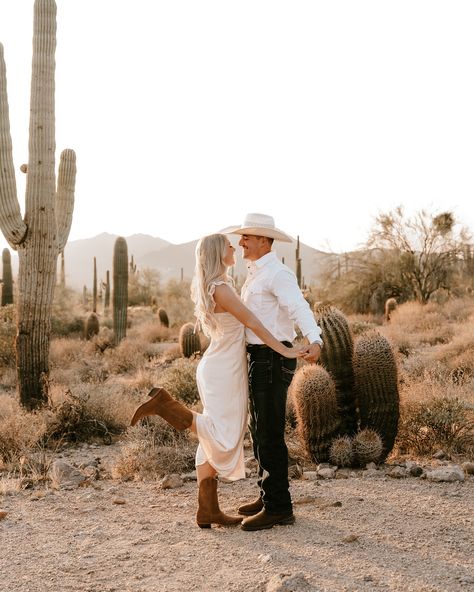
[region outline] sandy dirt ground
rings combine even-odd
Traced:
[[[93,592],[214,591],[294,591],[402,591],[433,592],[474,590],[474,477],[470,476],[462,483],[433,483],[417,478],[392,479],[383,470],[358,471],[349,478],[313,481],[300,479],[291,480],[291,489],[297,521],[294,526],[279,526],[267,531],[245,532],[239,528],[200,530],[195,523],[197,488],[195,481],[186,481],[181,487],[163,490],[158,482],[122,482],[107,478],[93,481],[87,486],[61,490],[28,489],[0,497],[0,510],[8,513],[0,522],[0,591],[5,592],[83,591]],[[255,498],[257,488],[253,477],[235,483],[218,485],[223,510],[234,511],[239,504]],[[62,456],[64,460],[77,464],[99,457],[103,468],[117,451],[115,445],[107,447],[84,446]]]

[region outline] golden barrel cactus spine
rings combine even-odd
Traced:
[[[115,242],[114,248],[113,267],[113,321],[114,341],[116,345],[126,336],[128,297],[128,250],[126,240],[122,237],[118,237]]]
[[[355,346],[353,362],[357,402],[359,411],[361,431],[366,428],[376,431],[382,439],[383,445],[381,460],[385,459],[393,447],[397,433],[399,417],[399,398],[397,368],[394,352],[388,340],[376,331],[369,331],[360,337]]]
[[[23,220],[17,196],[16,182],[13,164],[5,65],[2,46],[0,46],[0,226],[5,237],[12,248],[18,250],[19,262],[16,353],[20,401],[26,408],[35,408],[46,402],[48,395],[49,351],[51,324],[51,313],[57,270],[57,257],[66,244],[72,220],[76,171],[75,156],[73,150],[66,150],[61,153],[57,185],[55,175],[55,96],[56,5],[54,0],[34,0],[33,49],[30,106],[29,149],[24,216]]]
[[[338,435],[340,424],[340,419],[337,412],[336,390],[334,382],[330,375],[323,367],[315,365],[306,365],[299,368],[294,375],[290,388],[289,394],[293,401],[297,422],[297,433],[309,456],[315,461],[321,463],[329,460],[329,452],[331,441]]]

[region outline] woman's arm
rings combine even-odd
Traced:
[[[283,356],[290,358],[294,358],[298,357],[299,351],[297,348],[287,347],[275,338],[264,326],[252,312],[244,305],[231,288],[228,285],[222,284],[216,286],[214,294],[214,300],[220,307],[234,316],[244,325],[250,329],[267,345]]]

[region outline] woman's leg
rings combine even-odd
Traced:
[[[210,477],[214,478],[217,474],[216,470],[207,462],[196,466],[197,480],[199,486],[202,480]]]

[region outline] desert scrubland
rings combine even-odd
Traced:
[[[130,416],[152,386],[161,384],[191,406],[200,409],[194,375],[199,356],[183,357],[179,341],[180,326],[193,318],[186,282],[162,293],[161,305],[129,307],[126,338],[114,345],[111,315],[98,307],[98,334],[83,338],[88,306],[76,294],[58,289],[54,305],[49,404],[31,413],[20,407],[16,395],[14,307],[2,307],[0,391],[0,500],[2,541],[1,566],[3,590],[77,590],[469,590],[474,584],[473,553],[474,477],[474,300],[469,296],[424,304],[411,301],[396,305],[388,322],[383,314],[345,314],[354,342],[374,330],[389,341],[396,360],[400,415],[396,440],[385,462],[339,467],[330,462],[323,464],[309,454],[289,405],[287,436],[290,458],[291,487],[297,519],[296,525],[256,533],[217,528],[203,532],[195,526],[196,492],[193,469],[196,440],[189,434],[175,432],[157,417],[129,429]],[[245,440],[248,479],[220,486],[221,506],[230,511],[256,494],[255,468],[249,440]],[[168,327],[163,324],[163,309],[167,311]],[[202,350],[207,344],[201,335]]]

